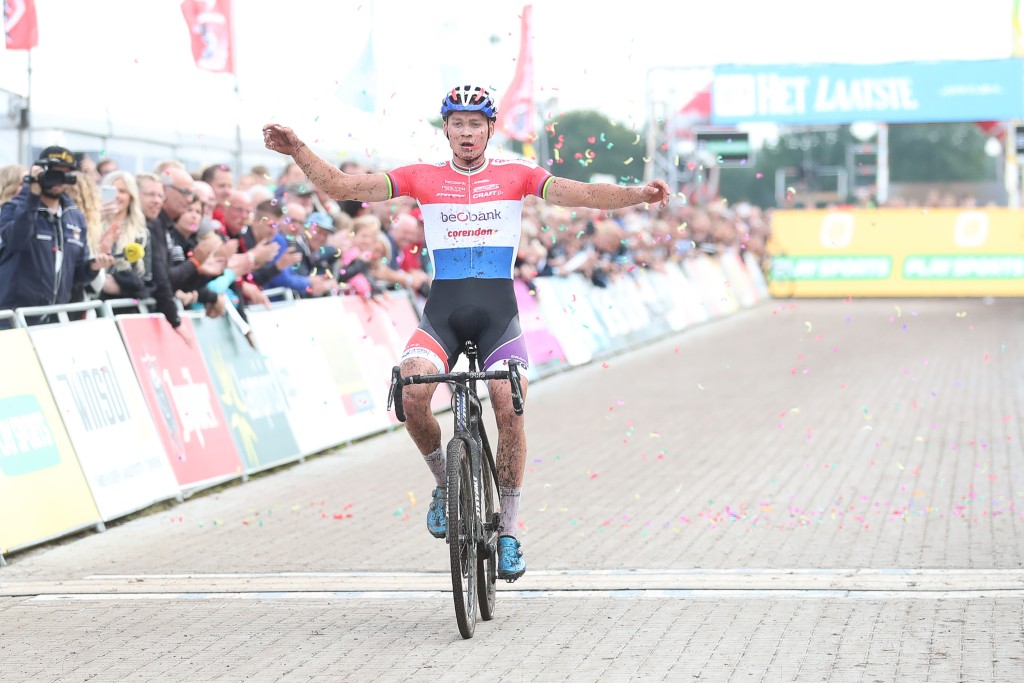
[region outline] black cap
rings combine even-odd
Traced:
[[[79,168],[74,156],[70,151],[63,147],[59,146],[49,146],[43,150],[38,160],[50,160],[50,162],[65,166],[75,170]]]

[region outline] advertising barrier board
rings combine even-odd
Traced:
[[[214,319],[201,316],[193,318],[193,326],[216,392],[238,452],[242,456],[246,469],[250,473],[297,459],[302,456],[292,431],[288,416],[290,409],[286,395],[261,354],[257,352],[226,317]]]
[[[876,296],[890,297],[921,296],[1024,296],[1024,211],[1003,208],[967,209],[907,209],[778,211],[773,214],[771,289],[773,296],[817,297]]]
[[[394,345],[395,356],[396,360],[401,358],[405,346],[419,324],[419,314],[414,301],[406,291],[387,291],[386,296],[374,301],[384,308],[394,333],[388,337]],[[446,385],[438,385],[433,395],[431,405],[434,412],[450,408],[452,394],[450,388]]]
[[[4,381],[0,383],[0,553],[16,550],[79,530],[99,522],[100,516],[28,335],[24,329],[0,330],[0,354],[5,364]]]
[[[181,492],[113,319],[97,318],[72,323],[30,327],[29,333],[83,471],[103,520],[111,520],[138,510],[156,502],[179,496]]]
[[[323,309],[317,300],[302,300],[278,305],[271,310],[250,309],[248,316],[258,347],[276,378],[288,402],[287,418],[301,454],[308,455],[334,447],[345,440],[346,432],[343,422],[344,409],[340,395],[329,371],[330,363],[324,348],[313,332],[317,327],[317,319]]]
[[[399,364],[401,353],[407,339],[401,339],[390,318],[387,302],[367,301],[352,297],[343,297],[342,300],[351,320],[359,320],[359,327],[353,326],[349,328],[351,332],[361,331],[359,338],[353,340],[358,354],[365,369],[369,394],[368,399],[373,406],[372,410],[378,411],[386,419],[388,424],[398,424],[393,412],[386,412],[387,396],[391,380],[392,368]]]
[[[543,375],[548,369],[555,369],[567,363],[565,354],[557,338],[552,334],[541,313],[537,299],[538,293],[536,289],[532,289],[521,280],[515,280],[514,286],[519,312],[520,323],[528,351],[530,363],[529,377],[537,377]]]
[[[162,316],[140,315],[120,315],[116,319],[126,348],[177,480],[183,489],[193,490],[210,486],[244,474],[243,464],[200,351],[192,321],[184,315],[178,332],[172,329]]]

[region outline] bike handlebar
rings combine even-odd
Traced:
[[[402,377],[398,366],[393,367],[391,387],[388,400],[388,410],[394,405],[396,416],[400,422],[405,422],[405,416],[402,398],[402,389],[405,385],[450,382],[462,382],[484,380],[508,380],[511,386],[513,409],[516,415],[522,415],[524,402],[518,366],[515,361],[510,361],[509,370],[493,371],[468,371],[434,374],[425,374]]]

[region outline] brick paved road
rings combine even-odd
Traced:
[[[0,680],[468,680],[479,670],[501,680],[1024,681],[1024,577],[1021,406],[1024,390],[1024,302],[1008,300],[778,301],[697,328],[646,348],[534,383],[528,400],[531,453],[523,505],[523,541],[530,572],[499,596],[498,615],[467,642],[458,637],[445,584],[446,547],[421,529],[431,482],[399,430],[109,529],[13,556],[0,575],[0,635]]]

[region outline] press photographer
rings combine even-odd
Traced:
[[[71,152],[59,146],[52,146],[45,149],[26,176],[21,191],[0,209],[0,310],[69,303],[73,285],[87,283],[96,277],[97,272],[111,266],[116,260],[109,254],[98,254],[92,259],[86,240],[86,222],[83,214],[64,191],[77,182],[77,165]],[[31,325],[54,321],[49,315],[28,320]]]

